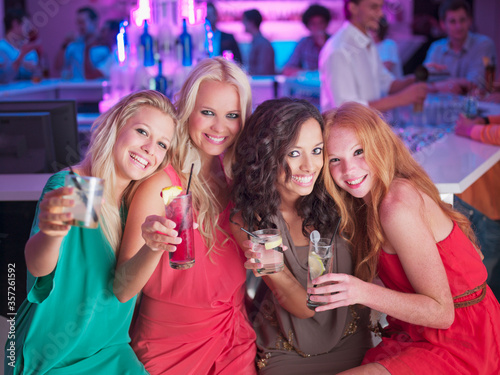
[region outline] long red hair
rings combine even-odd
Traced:
[[[356,198],[337,186],[330,174],[328,168],[324,168],[323,176],[326,188],[335,200],[341,219],[340,230],[353,246],[353,260],[355,267],[355,276],[366,281],[372,281],[377,274],[378,256],[382,246],[385,241],[379,215],[380,204],[388,192],[390,186],[395,178],[401,178],[406,180],[419,191],[429,196],[443,211],[451,219],[456,222],[461,229],[474,244],[476,244],[475,236],[466,217],[441,200],[437,188],[423,169],[414,159],[404,144],[394,133],[379,112],[357,103],[349,102],[336,109],[327,112],[323,114],[325,121],[325,142],[327,146],[332,128],[348,128],[354,131],[364,151],[365,160],[371,169],[374,181],[371,191],[371,203],[365,203],[362,199]],[[325,152],[325,166],[329,165],[328,152]]]

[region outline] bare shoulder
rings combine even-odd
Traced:
[[[141,212],[145,210],[149,211],[150,214],[158,214],[163,211],[163,202],[160,194],[163,188],[173,185],[170,178],[164,171],[159,171],[141,183],[134,194],[131,205],[129,215],[137,211]],[[158,208],[152,212],[151,208]]]
[[[409,215],[414,215],[422,212],[424,205],[424,201],[422,197],[421,192],[414,187],[409,182],[402,179],[395,179],[392,183],[387,194],[381,202],[379,210],[380,218],[382,226],[384,226],[384,222],[392,222],[400,220],[400,219]]]

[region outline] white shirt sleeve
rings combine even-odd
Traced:
[[[348,51],[342,50],[336,50],[324,59],[321,69],[321,84],[326,85],[322,93],[328,97],[321,99],[322,110],[325,110],[337,107],[348,101],[354,101],[365,105],[369,104],[365,101],[360,99],[357,88],[354,69],[352,69]],[[323,103],[330,108],[323,108]]]

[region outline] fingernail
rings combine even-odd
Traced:
[[[172,230],[172,235],[173,237],[177,237],[178,236],[178,232],[174,230],[173,232]]]

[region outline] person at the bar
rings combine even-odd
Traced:
[[[387,37],[389,29],[389,23],[385,17],[381,17],[377,31],[372,31],[372,36],[376,43],[377,49],[381,59],[384,65],[387,69],[390,72],[397,78],[403,77],[403,73],[402,68],[398,47],[395,41]]]
[[[79,35],[76,40],[68,44],[64,52],[64,64],[61,76],[65,79],[81,80],[88,79],[105,78],[109,76],[109,70],[110,66],[107,62],[111,52],[106,42],[101,39],[99,32],[99,18],[97,13],[92,7],[82,7],[77,10],[76,23]]]
[[[243,265],[245,257],[231,237],[229,223],[231,182],[229,177],[233,159],[235,143],[251,111],[251,89],[247,76],[238,65],[219,56],[199,62],[188,76],[177,96],[176,104],[179,120],[171,164],[141,185],[134,196],[130,209],[118,260],[114,291],[119,301],[127,301],[142,291],[141,301],[136,320],[131,329],[132,347],[150,374],[255,374],[255,334],[248,319],[244,304],[246,273]],[[169,266],[169,252],[174,252],[181,239],[174,230],[175,223],[165,218],[165,206],[160,193],[164,187],[179,186],[193,196],[193,212],[199,227],[194,233],[195,263],[192,268],[179,270]],[[145,220],[153,225],[144,227]],[[194,162],[194,170],[190,177],[190,170]]]
[[[384,330],[381,343],[367,352],[360,368],[349,370],[343,374],[497,374],[500,367],[500,305],[486,282],[488,276],[469,221],[464,216],[442,201],[436,186],[379,113],[358,103],[346,103],[338,109],[325,113],[325,163],[329,163],[329,173],[324,174],[326,188],[333,197],[342,215],[341,227],[345,236],[353,242],[355,276],[331,272],[312,281],[318,286],[307,291],[316,295],[310,299],[329,304],[315,308],[318,312],[350,305],[361,304],[386,314],[388,325]],[[371,282],[377,274],[384,285],[377,285]]]
[[[218,12],[215,6],[212,2],[207,2],[207,13],[206,17],[209,21],[214,35],[212,39],[214,56],[222,56],[225,51],[230,51],[233,55],[233,60],[239,63],[242,62],[240,49],[237,42],[232,34],[228,33],[222,31],[217,28],[218,16]]]
[[[17,80],[28,80],[32,78],[34,73],[39,67],[41,45],[37,37],[38,33],[34,26],[29,20],[24,10],[20,9],[11,9],[6,12],[4,19],[4,23],[6,34],[4,39],[0,40],[0,83],[8,83]]]
[[[493,265],[488,278],[488,283],[496,297],[500,300],[500,202],[498,193],[500,189],[500,162],[498,162],[493,166],[461,194],[454,195],[454,206],[468,217],[472,224],[485,257],[485,264]],[[470,119],[461,115],[457,121],[455,132],[458,136],[468,137],[476,141],[500,146],[500,115],[492,115]]]
[[[485,63],[497,64],[496,48],[493,41],[487,36],[471,32],[472,18],[470,4],[464,0],[445,0],[439,8],[440,27],[446,32],[447,37],[434,42],[429,49],[424,64],[432,71],[449,73],[450,78],[435,83],[435,90],[442,92],[450,92],[458,94],[464,94],[474,85],[481,87],[485,85]]]
[[[489,144],[500,145],[500,115],[491,115],[469,119],[461,115],[457,121],[457,125],[454,132],[458,135],[471,138],[478,141]]]
[[[176,122],[175,109],[168,99],[158,92],[150,90],[129,94],[95,121],[89,148],[82,162],[68,170],[60,171],[49,178],[38,203],[30,237],[24,249],[28,273],[27,284],[28,296],[15,315],[15,338],[7,339],[4,368],[4,375],[37,374],[43,375],[69,374],[148,375],[130,346],[129,328],[135,305],[135,297],[126,303],[120,303],[113,294],[112,288],[115,272],[116,259],[132,193],[137,183],[164,167],[168,161],[167,150],[173,140]],[[70,197],[71,193],[86,194],[73,187],[65,187],[65,179],[72,172],[76,180],[83,176],[98,177],[104,180],[103,201],[98,219],[98,227],[93,229],[67,225],[73,218],[73,214],[62,210],[74,206],[75,200]]]
[[[263,19],[261,13],[256,9],[252,9],[244,12],[242,21],[246,32],[252,35],[252,39],[248,61],[248,71],[250,75],[274,75],[275,71],[275,52],[270,42],[261,34],[260,27]]]
[[[333,374],[359,365],[367,349],[373,347],[369,327],[369,309],[354,306],[341,308],[324,313],[316,313],[306,306],[307,297],[306,290],[308,269],[309,237],[313,230],[319,231],[322,237],[332,238],[339,219],[335,212],[334,200],[326,193],[321,177],[323,166],[323,120],[317,108],[305,100],[282,98],[266,101],[259,105],[250,118],[238,142],[233,170],[234,180],[233,200],[234,204],[231,229],[235,238],[246,252],[248,259],[244,266],[253,270],[256,276],[264,276],[257,288],[250,312],[257,335],[257,364],[260,374],[272,375]],[[247,236],[239,227],[252,231],[262,229],[276,228],[280,230],[283,243],[288,249],[283,253],[285,266],[282,271],[267,275],[259,275],[255,270],[259,268],[258,257],[261,253],[255,252]],[[353,273],[351,251],[347,242],[337,234],[333,240],[335,272]]]
[[[377,51],[374,40],[369,36],[369,30],[377,30],[380,19],[383,15],[382,8],[384,0],[344,0],[346,19],[340,30],[327,41],[320,53],[319,60],[319,68],[321,84],[320,93],[321,110],[326,110],[337,107],[348,101],[355,101],[372,107],[381,111],[385,111],[401,106],[424,103],[427,92],[427,84],[423,82],[415,82],[415,76],[409,76],[402,79],[396,79],[384,66]]]
[[[302,22],[310,32],[310,35],[301,39],[296,46],[290,58],[283,69],[283,74],[288,76],[293,75],[302,70],[318,70],[318,61],[320,50],[330,36],[326,31],[331,19],[330,10],[323,6],[318,4],[313,4],[306,10],[302,16]]]

